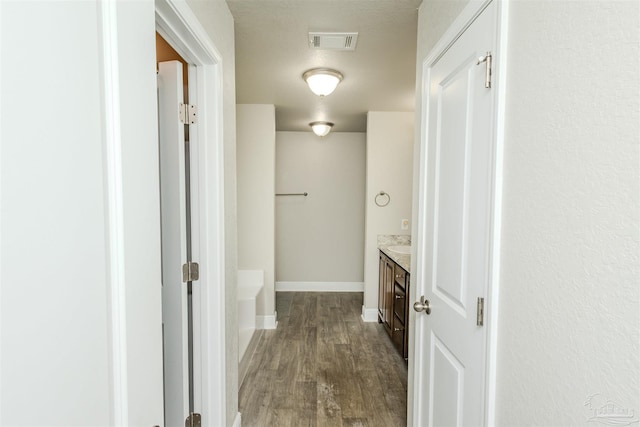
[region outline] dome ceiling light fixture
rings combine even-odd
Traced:
[[[309,125],[312,129],[312,130],[317,136],[322,137],[323,137],[329,134],[331,130],[334,125],[335,124],[330,122],[324,121],[316,121],[309,123]]]
[[[338,71],[326,68],[315,68],[307,71],[303,74],[303,78],[306,82],[312,92],[321,97],[326,96],[332,93],[343,78],[343,75]]]

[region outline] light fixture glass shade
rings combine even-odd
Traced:
[[[304,79],[313,93],[319,96],[325,96],[330,94],[334,91],[338,84],[343,79],[343,75],[339,72],[335,70],[323,68],[307,70],[303,75]]]
[[[317,122],[312,122],[308,124],[311,126],[313,132],[318,136],[322,137],[328,135],[331,130],[334,124],[330,122],[322,121],[315,121]]]

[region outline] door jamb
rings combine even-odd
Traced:
[[[421,98],[418,171],[417,229],[416,284],[423,282],[425,263],[421,256],[425,251],[424,229],[426,224],[426,207],[428,202],[425,198],[426,166],[426,135],[428,135],[428,99],[429,87],[425,84],[429,81],[430,69],[487,7],[491,2],[496,1],[496,32],[492,88],[495,92],[493,103],[493,113],[492,193],[489,238],[489,274],[486,291],[487,301],[485,325],[486,329],[485,374],[484,425],[495,425],[495,404],[497,361],[498,315],[500,259],[501,214],[503,183],[503,158],[505,115],[508,18],[509,0],[472,0],[460,14],[432,49],[422,64],[422,80],[419,87]],[[418,396],[415,392],[415,383],[423,379],[420,348],[414,345],[412,368],[414,381],[410,378],[408,395],[413,399],[411,413],[407,416],[415,422],[419,419],[421,404],[415,400]],[[414,343],[417,337],[423,331],[414,323]]]
[[[222,56],[193,12],[186,3],[175,0],[155,0],[156,31],[190,64],[196,65],[189,67],[189,100],[198,106],[198,123],[190,128],[191,165],[197,165],[197,173],[191,175],[192,213],[192,249],[193,259],[200,263],[200,279],[194,287],[194,372],[200,373],[194,376],[194,411],[202,414],[204,423],[208,425],[226,425],[226,389],[227,381],[225,347],[225,290],[224,175],[222,83]]]

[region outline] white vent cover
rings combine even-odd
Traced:
[[[309,45],[311,49],[330,50],[336,50],[351,51],[355,50],[358,34],[357,32],[336,33],[330,32],[309,32]]]

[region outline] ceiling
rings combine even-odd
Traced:
[[[276,131],[309,131],[309,121],[324,120],[335,123],[334,132],[366,132],[366,112],[371,111],[413,111],[415,107],[415,66],[418,7],[422,0],[226,0],[235,21],[236,71],[236,101],[240,104],[274,104],[276,109]],[[313,95],[302,78],[303,71],[317,67],[337,69],[345,76],[334,93],[323,98]],[[309,47],[308,32],[359,32],[355,51],[318,50]]]

